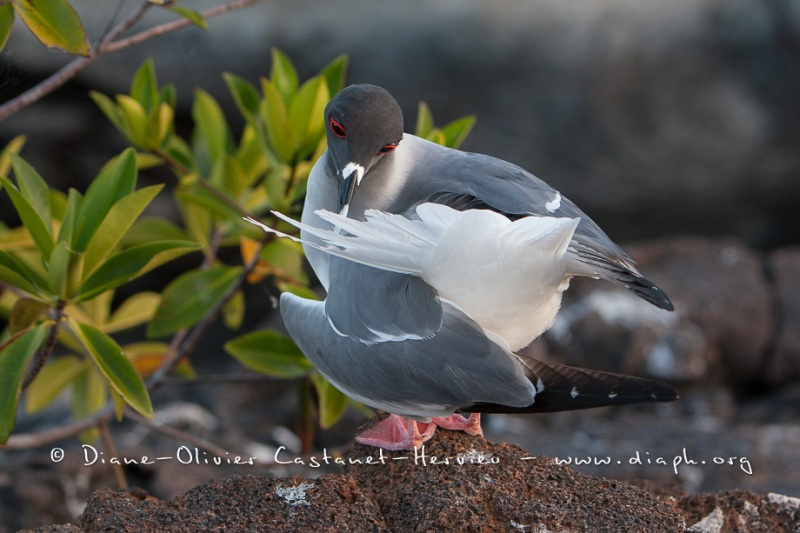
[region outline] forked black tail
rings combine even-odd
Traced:
[[[548,363],[525,356],[518,356],[528,370],[528,377],[538,390],[533,404],[525,407],[513,407],[496,404],[479,403],[461,409],[460,412],[501,413],[526,413],[553,412],[637,403],[668,402],[678,399],[677,389],[669,384],[649,379],[574,367],[553,363]]]

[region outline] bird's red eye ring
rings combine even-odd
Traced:
[[[330,129],[334,135],[342,139],[346,139],[346,129],[339,122],[332,118],[330,118],[329,125]]]
[[[383,154],[393,151],[397,148],[397,144],[386,144],[378,151]]]

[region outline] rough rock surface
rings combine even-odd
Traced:
[[[117,531],[141,532],[266,530],[278,532],[311,531],[569,531],[793,531],[800,528],[800,499],[774,494],[761,495],[741,490],[690,496],[674,485],[658,487],[650,483],[633,484],[583,475],[544,456],[533,457],[517,445],[497,444],[460,433],[441,431],[419,452],[383,452],[359,445],[341,460],[346,463],[340,475],[325,475],[317,479],[240,476],[206,483],[194,488],[170,502],[159,501],[142,494],[101,489],[93,494],[78,525],[49,526],[33,530],[40,532],[84,532]]]

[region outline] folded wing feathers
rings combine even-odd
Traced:
[[[529,413],[540,412],[553,412],[625,404],[674,401],[678,397],[676,389],[670,385],[658,381],[588,369],[577,368],[538,360],[517,354],[519,359],[529,371],[528,377],[533,383],[542,382],[545,388],[536,394],[534,403],[526,407],[518,408],[494,404],[478,404],[463,408],[461,412]]]

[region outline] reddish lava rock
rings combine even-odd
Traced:
[[[238,476],[219,481],[212,481],[194,488],[170,503],[136,499],[126,493],[103,489],[93,494],[79,523],[84,532],[174,532],[197,531],[269,531],[274,532],[319,531],[359,531],[388,530],[376,505],[361,492],[350,479],[344,476],[325,476],[317,480],[301,478],[269,478],[250,476]]]
[[[450,530],[473,531],[681,531],[685,520],[673,507],[646,491],[621,482],[583,475],[546,457],[533,457],[517,445],[493,444],[483,439],[443,430],[425,448],[425,464],[412,452],[391,452],[386,466],[354,465],[346,467],[345,473],[353,477],[360,488],[373,494],[384,516],[395,531],[431,531]],[[357,458],[375,452],[367,447],[357,446],[350,458]]]

